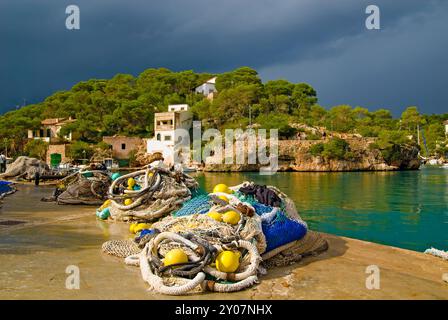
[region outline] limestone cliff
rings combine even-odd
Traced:
[[[279,171],[297,171],[320,172],[353,171],[380,171],[409,170],[418,169],[420,165],[417,148],[409,146],[400,146],[399,157],[390,163],[387,163],[380,150],[371,147],[370,145],[375,140],[371,138],[355,137],[353,136],[344,140],[349,143],[350,147],[351,155],[349,159],[330,159],[320,156],[313,156],[310,152],[310,147],[315,144],[324,142],[328,140],[285,140],[279,141]],[[251,165],[245,164],[239,165],[207,164],[203,169],[206,171],[258,171],[261,165]]]

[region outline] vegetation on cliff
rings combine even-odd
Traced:
[[[418,127],[425,138],[429,154],[447,153],[443,121],[448,119],[448,113],[441,115],[421,115],[415,107],[410,107],[404,111],[400,118],[394,118],[389,110],[381,109],[373,111],[358,106],[354,108],[347,105],[334,106],[328,110],[318,104],[318,98],[316,90],[306,83],[294,83],[284,80],[274,80],[263,83],[255,70],[244,66],[232,71],[217,75],[216,86],[218,93],[212,101],[206,99],[203,95],[194,93],[194,88],[215,75],[190,71],[174,72],[167,69],[148,69],[136,77],[126,74],[119,74],[109,80],[93,79],[76,84],[70,90],[57,92],[41,102],[8,112],[0,116],[0,141],[3,149],[7,147],[10,155],[28,154],[36,156],[41,155],[42,145],[35,142],[27,142],[27,129],[39,129],[41,120],[46,118],[71,117],[78,119],[61,130],[61,136],[72,130],[74,142],[71,149],[74,156],[79,156],[85,151],[90,153],[89,144],[98,144],[103,136],[119,134],[149,137],[153,135],[153,121],[155,112],[167,111],[167,104],[188,103],[192,108],[195,118],[202,120],[204,127],[231,128],[245,128],[252,118],[252,123],[266,129],[278,128],[281,138],[292,138],[299,134],[301,130],[293,125],[299,123],[317,127],[325,127],[330,131],[359,134],[366,137],[378,137],[378,142],[373,146],[380,149],[386,157],[392,159],[396,155],[394,146],[403,143],[416,143]],[[346,157],[349,152],[340,140],[332,140],[327,143],[314,148],[313,153],[322,154],[328,157]],[[308,132],[307,139],[320,139],[319,134]],[[426,149],[422,147],[424,139],[421,139],[422,154],[426,155]]]

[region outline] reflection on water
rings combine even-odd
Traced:
[[[225,183],[229,185],[235,185],[247,180],[252,180],[258,183],[276,185],[294,200],[301,215],[308,223],[312,229],[321,231],[400,247],[420,251],[432,246],[448,251],[448,170],[439,168],[424,168],[418,171],[388,172],[312,173],[280,173],[270,176],[262,176],[256,173],[198,173],[197,176],[202,187],[210,192],[216,183]]]

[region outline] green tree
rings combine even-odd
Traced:
[[[426,140],[426,144],[428,149],[430,153],[439,153],[441,148],[445,147],[446,144],[448,144],[445,134],[445,129],[442,123],[438,122],[440,123],[435,122],[437,123],[432,123],[428,126],[425,128],[424,133]],[[422,148],[422,151],[423,149],[426,153],[426,149]],[[423,138],[422,141],[423,143]]]
[[[72,143],[71,143],[69,147],[68,153],[69,157],[70,157],[75,160],[84,159],[89,159],[93,156],[94,152],[94,150],[91,145],[85,142],[81,141],[76,141]]]
[[[402,113],[401,118],[401,122],[403,129],[404,129],[411,133],[416,134],[416,129],[417,131],[418,125],[424,124],[424,120],[422,116],[420,114],[417,107],[413,106],[409,107]]]
[[[295,106],[293,113],[299,116],[300,118],[305,119],[307,118],[310,112],[312,106],[317,103],[318,99],[317,98],[317,93],[314,88],[312,88],[309,84],[303,83],[297,83],[294,87],[292,94],[292,100]]]
[[[309,124],[319,126],[324,124],[327,116],[327,110],[321,106],[317,105],[313,105],[310,110],[309,119]]]
[[[46,153],[47,151],[48,145],[45,141],[38,139],[32,139],[27,142],[24,147],[24,151],[27,156],[45,161],[46,157]]]
[[[220,92],[217,98],[213,100],[210,110],[213,118],[217,120],[218,124],[222,127],[226,123],[234,124],[241,122],[242,118],[248,118],[249,114],[249,106],[256,102],[260,86],[252,84],[247,84],[245,85],[240,85]]]
[[[217,76],[216,83],[216,88],[220,93],[224,90],[233,88],[242,85],[252,85],[261,86],[261,80],[258,75],[257,71],[254,70],[248,67],[242,67],[233,71],[227,72]]]
[[[354,129],[355,125],[355,120],[354,115],[350,106],[346,105],[340,105],[331,108],[328,114],[326,121],[326,125],[330,130],[342,132],[349,132]]]
[[[286,80],[280,79],[279,80],[275,80],[267,81],[264,86],[264,90],[266,95],[269,96],[277,96],[281,95],[290,97],[292,95],[295,85]]]
[[[297,133],[297,129],[290,126],[289,122],[290,118],[288,115],[282,114],[276,114],[264,115],[264,114],[257,117],[256,122],[259,123],[262,129],[270,130],[271,129],[278,129],[279,138],[289,138],[294,137]]]

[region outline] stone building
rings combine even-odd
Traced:
[[[138,137],[131,137],[116,135],[114,136],[107,136],[103,137],[103,141],[111,146],[112,152],[112,157],[116,159],[123,160],[127,160],[130,156],[132,151],[137,151],[139,145],[143,143],[143,139]]]

